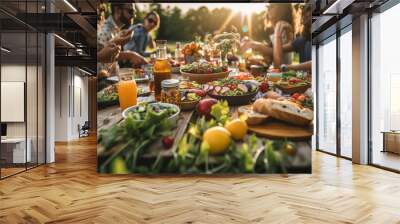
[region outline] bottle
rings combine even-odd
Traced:
[[[167,57],[167,41],[165,40],[158,40],[156,41],[157,45],[157,57],[153,67],[154,85],[155,97],[157,101],[160,101],[161,89],[161,83],[162,81],[167,79],[171,79],[172,68]]]
[[[181,46],[181,42],[176,42],[176,48],[174,53],[174,57],[176,61],[180,62],[182,59]]]

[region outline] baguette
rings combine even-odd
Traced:
[[[259,99],[254,102],[253,106],[253,110],[259,113],[267,115],[276,119],[284,121],[292,124],[304,126],[308,125],[312,122],[313,118],[313,111],[307,108],[304,108],[297,104],[286,100],[283,101],[271,99]]]
[[[257,125],[262,123],[268,119],[268,116],[264,114],[259,113],[254,111],[251,106],[241,106],[243,107],[239,107],[238,110],[239,115],[243,115],[243,114],[247,116],[246,123],[249,125]]]

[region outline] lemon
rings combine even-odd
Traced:
[[[125,162],[122,157],[116,157],[118,158],[114,159],[111,165],[112,165],[112,173],[117,174],[125,174],[129,173],[129,172],[126,166]]]
[[[230,133],[233,139],[238,140],[242,140],[246,134],[248,129],[247,124],[246,122],[238,118],[226,123],[225,127]]]
[[[222,127],[213,127],[206,130],[203,135],[203,139],[207,144],[208,148],[208,152],[213,155],[218,154],[225,152],[228,148],[231,140],[229,131]]]

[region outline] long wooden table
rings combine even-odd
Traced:
[[[179,141],[182,137],[186,131],[188,125],[192,117],[195,114],[194,111],[180,111],[177,127],[173,130],[172,135],[175,140],[174,144],[170,150],[159,150],[162,148],[161,141],[158,141],[152,144],[149,149],[149,153],[144,156],[146,157],[156,157],[160,152],[164,156],[171,156],[172,150],[176,148]],[[292,173],[297,172],[311,172],[311,138],[310,141],[297,141],[297,155],[294,159],[292,163],[292,167],[288,171]],[[98,130],[106,129],[119,122],[123,120],[122,112],[119,106],[112,106],[102,109],[100,109],[97,114],[98,118],[97,123]],[[154,94],[146,97],[138,97],[138,102],[150,101],[154,101]],[[138,87],[146,87],[149,85],[146,83],[138,83]],[[231,112],[236,114],[237,107],[231,107]],[[173,78],[179,78],[180,76],[174,73]],[[98,152],[102,151],[101,147],[98,145]],[[264,139],[266,138],[258,137]],[[251,135],[252,133],[247,134]]]

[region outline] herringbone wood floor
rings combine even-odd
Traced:
[[[0,223],[165,223],[341,223],[400,223],[400,175],[375,168],[366,166],[353,165],[348,161],[318,152],[313,153],[313,175],[292,175],[284,177],[278,175],[256,176],[202,177],[165,177],[119,176],[97,175],[96,170],[96,140],[92,137],[74,143],[57,145],[57,163],[43,166],[19,175],[0,181]]]

